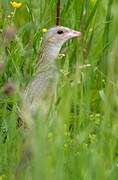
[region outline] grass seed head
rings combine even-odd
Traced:
[[[16,34],[16,27],[13,25],[9,25],[11,26],[8,26],[4,34],[5,39],[9,41],[11,41],[13,38],[14,40],[14,38]]]
[[[3,89],[3,90],[6,95],[11,95],[15,90],[15,86],[13,82],[9,81],[5,83]]]

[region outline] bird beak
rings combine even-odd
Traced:
[[[77,37],[81,36],[81,32],[73,30],[69,30],[67,34],[69,37]]]

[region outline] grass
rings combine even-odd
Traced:
[[[43,121],[39,113],[35,120],[35,130],[31,137],[27,135],[28,141],[33,141],[34,154],[34,158],[30,161],[28,166],[22,167],[19,171],[19,179],[26,180],[32,179],[35,180],[42,179],[47,180],[69,180],[67,179],[78,180],[116,180],[118,176],[118,95],[118,87],[117,83],[118,75],[118,56],[117,52],[118,46],[117,30],[118,22],[118,2],[115,0],[79,0],[67,1],[61,0],[62,9],[61,16],[61,21],[62,25],[82,31],[82,35],[81,39],[75,39],[65,44],[63,49],[67,48],[66,56],[58,60],[58,65],[60,69],[60,79],[57,94],[57,100],[60,99],[57,105],[52,104],[51,114],[48,118],[48,121]],[[17,120],[17,105],[20,105],[23,91],[26,85],[31,78],[33,72],[33,68],[36,62],[37,53],[39,49],[40,40],[42,36],[42,28],[48,28],[55,25],[55,16],[56,2],[47,0],[34,1],[22,0],[22,7],[16,10],[15,16],[12,19],[7,17],[13,10],[9,0],[0,1],[0,66],[0,122],[0,180],[10,180],[15,179],[15,174],[18,163],[22,155],[22,144],[24,136],[20,130],[16,128]],[[17,32],[15,38],[11,41],[5,37],[4,33],[11,23],[17,28]],[[6,83],[8,80],[14,84],[15,89],[10,95],[5,91]],[[82,66],[87,64],[91,64],[88,66]]]

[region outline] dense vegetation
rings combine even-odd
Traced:
[[[66,180],[70,179],[75,180],[116,180],[118,177],[118,66],[118,4],[118,0],[61,0],[61,24],[68,27],[81,31],[82,35],[80,39],[74,39],[65,44],[61,51],[66,56],[60,56],[57,61],[60,71],[60,79],[57,92],[57,103],[52,106],[51,115],[47,120],[42,120],[40,114],[37,115],[35,120],[36,124],[35,132],[31,135],[34,141],[34,156],[27,166],[22,166],[19,179],[46,180]],[[33,73],[37,55],[40,48],[40,42],[43,35],[42,29],[51,27],[55,25],[55,21],[56,1],[52,0],[20,0],[21,5],[15,9],[9,0],[0,0],[0,180],[8,179],[10,180],[15,179],[15,174],[22,152],[22,144],[24,136],[21,129],[17,128],[18,112],[17,107],[21,106],[22,94]]]

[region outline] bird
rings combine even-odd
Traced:
[[[32,134],[34,125],[35,113],[40,112],[40,116],[44,119],[49,115],[50,108],[54,100],[57,87],[59,78],[59,70],[57,66],[56,60],[62,47],[65,42],[72,38],[81,36],[81,32],[62,26],[56,26],[51,28],[44,34],[44,35],[40,52],[38,56],[36,67],[36,71],[31,80],[28,84],[24,92],[23,97],[22,107],[20,112],[22,121],[23,131],[22,131],[24,134],[24,129],[26,129],[25,134],[25,140],[21,160],[16,169],[16,177],[19,177],[21,172],[24,167],[28,162],[32,155],[32,149],[33,145]],[[30,141],[29,143],[29,139],[30,137]]]
[[[27,115],[29,114],[35,114],[39,110],[42,115],[42,117],[46,116],[49,112],[50,106],[53,101],[55,94],[58,82],[59,76],[59,71],[56,62],[56,60],[62,47],[65,42],[72,38],[79,37],[81,36],[81,32],[62,26],[56,26],[51,28],[45,32],[42,42],[41,50],[40,51],[37,62],[35,75],[34,75],[32,79],[27,86],[24,93],[23,98],[23,107],[25,123],[26,126],[32,126],[32,119],[31,121],[29,120],[33,118],[29,116]]]

